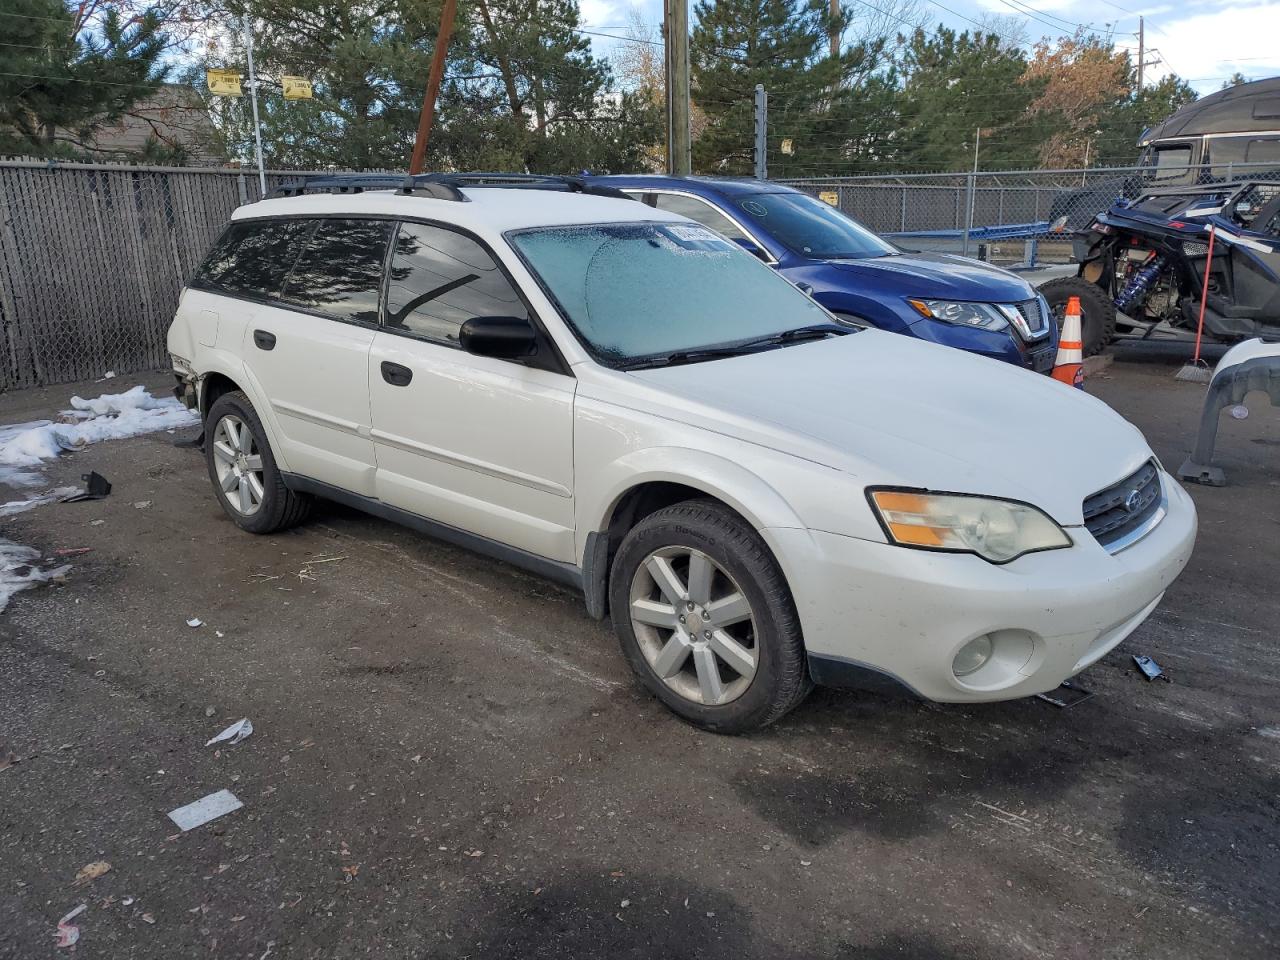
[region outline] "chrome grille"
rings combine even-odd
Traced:
[[[1023,301],[1015,304],[1016,309],[1023,319],[1028,329],[1024,332],[1028,335],[1028,339],[1037,339],[1048,332],[1049,312],[1045,303],[1040,297],[1031,300]]]
[[[1100,544],[1112,552],[1118,551],[1136,540],[1157,524],[1163,515],[1163,499],[1158,469],[1154,461],[1149,461],[1136,471],[1118,483],[1086,498],[1083,503],[1084,525]]]

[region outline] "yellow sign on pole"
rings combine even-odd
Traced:
[[[313,99],[313,94],[311,80],[301,77],[285,75],[281,77],[282,82],[284,99],[290,100]]]
[[[833,206],[839,206],[839,194],[835,191],[819,191],[818,196],[821,201]]]
[[[781,141],[781,152],[785,155],[793,155],[795,151],[794,148],[794,143],[792,139],[788,138]]]
[[[215,95],[238,97],[242,95],[241,76],[236,69],[210,69],[206,71],[208,90]]]

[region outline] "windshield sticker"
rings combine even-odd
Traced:
[[[659,230],[684,249],[719,251],[732,249],[733,245],[708,228],[690,224],[671,223],[662,225]]]

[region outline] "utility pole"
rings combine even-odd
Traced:
[[[690,81],[688,0],[664,0],[665,72],[668,121],[668,172],[675,176],[688,176],[691,172]]]
[[[436,100],[442,81],[447,52],[456,14],[456,0],[445,0],[443,8],[425,94],[409,168],[410,175],[422,174],[429,139],[433,124]]]
[[[266,196],[266,186],[258,105],[256,76],[253,57],[253,43],[250,14],[246,6],[243,25],[247,56],[248,80],[250,89],[252,116],[254,131],[256,160],[258,169],[260,185],[260,199]]]
[[[1139,41],[1138,62],[1138,89],[1140,93],[1143,89],[1144,83],[1145,49],[1145,32],[1144,17],[1140,16],[1138,36]]]
[[[754,174],[755,178],[762,181],[767,179],[767,105],[768,101],[767,92],[763,84],[757,84],[755,88],[755,135],[754,158]]]

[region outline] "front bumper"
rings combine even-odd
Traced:
[[[1051,330],[1049,334],[1029,343],[1024,342],[1010,330],[989,331],[921,318],[909,324],[909,334],[920,339],[1009,363],[1041,373],[1050,373],[1056,358],[1057,346],[1056,332]]]
[[[826,664],[844,664],[888,675],[923,697],[937,701],[970,702],[1012,699],[1050,690],[1105,655],[1141,624],[1188,562],[1196,536],[1196,513],[1192,501],[1170,476],[1161,474],[1169,505],[1165,519],[1142,539],[1117,554],[1108,554],[1083,527],[1068,528],[1073,547],[1027,555],[1000,567],[972,555],[934,553],[815,531],[774,529],[768,532],[792,587],[810,657]],[[970,641],[985,634],[994,638],[999,656],[964,682],[951,671],[956,653]]]

